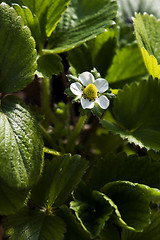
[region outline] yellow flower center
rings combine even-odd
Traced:
[[[95,85],[94,84],[90,84],[84,89],[83,94],[84,98],[86,98],[91,101],[95,100],[97,96],[97,89]]]

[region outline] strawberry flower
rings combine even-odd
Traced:
[[[109,105],[109,100],[104,94],[108,89],[109,88],[108,83],[105,79],[101,78],[97,78],[96,80],[92,73],[88,72],[84,72],[80,74],[77,80],[77,82],[75,82],[70,85],[70,89],[73,94],[76,95],[76,99],[74,100],[80,100],[81,104],[83,109],[87,109],[86,108],[90,109],[94,108],[94,105],[97,104],[103,109],[107,109]]]

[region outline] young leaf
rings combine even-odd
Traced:
[[[108,71],[106,78],[109,83],[121,83],[123,84],[127,82],[131,82],[134,78],[134,82],[136,79],[136,81],[140,79],[145,75],[147,74],[147,71],[145,67],[141,53],[136,43],[132,43],[134,44],[128,45],[118,51],[113,60],[113,63]]]
[[[24,206],[25,202],[26,199],[29,192],[29,190],[18,190],[14,188],[9,187],[1,178],[0,181],[0,215],[10,215],[14,213]]]
[[[160,64],[160,22],[154,16],[150,16],[147,14],[142,15],[140,14],[136,14],[136,16],[134,20],[134,25],[136,36],[138,43],[141,48],[142,53],[144,60],[145,63],[149,73],[155,78],[155,77],[159,77],[160,73],[160,69],[158,64]]]
[[[100,0],[102,1],[94,0],[84,0],[80,1],[76,0],[71,0],[70,3],[61,20],[57,26],[50,42],[51,47],[53,52],[62,52],[68,50],[85,42],[104,32],[106,28],[110,27],[113,23],[112,19],[116,16],[117,8],[117,3],[113,0]]]
[[[62,240],[64,235],[65,230],[66,230],[64,221],[55,214],[53,215],[47,215],[46,213],[39,210],[31,210],[27,208],[24,208],[16,214],[11,216],[7,218],[7,222],[5,223],[6,233],[7,236],[10,236],[9,240],[19,240],[17,239],[26,240]]]
[[[54,158],[51,162],[47,162],[44,168],[44,170],[43,175],[38,184],[33,191],[32,196],[33,201],[42,206],[47,203],[50,207],[54,204],[55,207],[60,205],[66,200],[68,196],[75,187],[79,182],[85,171],[87,167],[87,162],[78,155],[72,156],[72,158],[69,154],[63,156],[59,158]]]
[[[0,58],[0,93],[4,93],[17,91],[22,89],[34,79],[34,73],[36,69],[36,56],[35,43],[28,28],[29,27],[24,26],[21,18],[17,16],[17,14],[15,10],[4,3],[0,3],[0,20],[1,24],[0,33],[1,38],[0,39],[0,53],[1,51]]]
[[[142,81],[138,84],[134,83],[129,86],[125,86],[122,91],[119,92],[115,101],[114,102],[114,108],[113,110],[116,121],[117,119],[117,124],[109,122],[110,121],[102,120],[101,122],[103,126],[115,133],[120,135],[122,138],[126,138],[129,142],[133,142],[141,147],[146,147],[147,149],[151,149],[159,151],[160,147],[160,127],[159,123],[160,119],[160,104],[159,106],[160,98],[160,83],[156,80],[151,79],[148,81]]]
[[[25,6],[20,7],[18,4],[13,4],[13,6],[16,11],[18,15],[22,17],[24,24],[25,25],[29,27],[31,31],[32,35],[34,38],[36,42],[36,47],[38,51],[39,48],[40,37],[41,33],[40,30],[40,26],[39,21],[36,15],[33,15],[29,8],[28,8]]]
[[[117,210],[115,212],[117,216],[117,223],[120,225],[125,227],[136,231],[139,232],[143,231],[146,226],[150,223],[150,210],[149,205],[151,201],[159,201],[160,199],[160,192],[158,189],[152,188],[147,187],[149,186],[138,184],[134,184],[130,182],[124,181],[119,181],[115,182],[107,183],[103,188],[102,186],[101,191],[115,203],[118,209],[118,213]]]
[[[83,192],[79,192],[79,188],[78,191],[78,196],[76,192],[75,194],[74,201],[73,200],[70,204],[72,209],[74,210],[77,217],[84,228],[91,236],[93,238],[99,236],[101,232],[105,225],[105,223],[109,218],[113,211],[113,208],[114,204],[111,199],[108,198],[108,197],[101,193],[97,191],[93,191],[93,192],[89,194],[89,191],[86,195],[84,191],[87,191],[87,189],[81,188]]]
[[[55,54],[45,54],[47,55],[43,55],[39,57],[37,62],[38,64],[38,70],[37,68],[38,72],[39,72],[43,75],[49,77],[47,78],[51,78],[53,74],[59,74],[63,69],[63,65],[62,65],[60,56],[59,56]]]
[[[27,106],[23,103],[16,97],[12,96],[8,96],[2,100],[2,105],[0,111],[0,140],[0,154],[1,158],[0,165],[0,177],[10,186],[17,188],[27,188],[31,186],[36,183],[39,178],[40,174],[42,170],[43,161],[42,157],[43,153],[43,143],[39,129],[37,125],[37,122]]]
[[[142,233],[137,233],[132,231],[126,230],[128,229],[123,229],[122,234],[122,240],[152,240],[159,240],[160,232],[160,212],[158,211],[153,211],[151,217],[151,221],[150,225],[147,226]]]

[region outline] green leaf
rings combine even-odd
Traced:
[[[17,91],[22,89],[31,82],[34,78],[34,74],[36,67],[36,56],[35,43],[28,28],[29,27],[24,26],[21,18],[17,16],[17,14],[15,10],[4,3],[0,4],[0,21],[1,25],[0,32],[0,50],[1,54],[0,55],[0,93],[4,93]]]
[[[50,37],[51,34],[55,28],[60,19],[61,19],[62,15],[66,9],[68,4],[70,0],[56,0],[52,1],[50,6],[49,7],[47,15],[46,30],[47,37]]]
[[[0,165],[1,172],[0,173],[0,177],[10,186],[17,188],[27,188],[31,186],[36,183],[39,178],[41,171],[42,171],[43,161],[42,157],[43,153],[43,143],[40,132],[35,119],[34,115],[30,112],[29,108],[16,97],[12,96],[8,96],[2,100],[2,105],[0,111],[0,140],[0,154],[1,158]]]
[[[50,42],[50,47],[52,47],[54,52],[62,52],[68,50],[81,44],[87,41],[104,32],[106,28],[110,27],[113,23],[112,19],[116,16],[117,9],[117,5],[115,1],[111,0],[100,0],[102,1],[94,0],[84,0],[80,1],[76,0],[71,0],[70,3],[61,20],[57,26]]]
[[[154,240],[159,240],[160,232],[160,212],[158,211],[156,212],[152,212],[151,218],[151,222],[150,225],[147,226],[142,233],[136,233],[132,231],[125,229],[122,232],[122,240]]]
[[[44,206],[45,203],[49,206],[60,206],[68,197],[71,192],[76,186],[79,182],[85,171],[87,167],[87,162],[78,155],[72,156],[72,158],[69,154],[58,158],[54,158],[51,162],[47,162],[44,168],[44,170],[43,175],[38,184],[33,191],[32,196],[33,201],[34,201],[38,204]]]
[[[160,162],[154,161],[153,161],[148,157],[138,157],[136,154],[128,156],[126,153],[120,153],[116,155],[111,153],[109,154],[108,154],[103,158],[97,160],[89,176],[89,180],[88,184],[91,189],[95,189],[98,190],[107,183],[116,181],[120,180],[124,180],[136,183],[136,182],[147,185],[151,187],[158,188],[160,188]]]
[[[20,212],[7,218],[7,222],[5,223],[6,233],[9,237],[10,236],[9,240],[19,240],[17,239],[26,240],[62,240],[64,235],[65,229],[65,224],[62,219],[57,216],[55,215],[57,214],[51,215],[47,215],[46,213],[39,210],[31,210],[27,208],[23,208]]]
[[[1,178],[0,181],[0,215],[9,215],[14,213],[24,206],[27,196],[29,192],[29,190],[18,190],[14,188],[9,187]]]
[[[134,25],[136,36],[138,43],[141,48],[143,58],[149,73],[155,78],[160,76],[160,69],[158,64],[160,64],[160,22],[154,16],[150,16],[147,14],[142,15],[140,14],[136,14],[136,16],[134,20]]]
[[[94,68],[96,68],[99,73],[100,73],[102,77],[105,77],[106,75],[107,70],[111,63],[116,50],[117,44],[116,34],[114,30],[112,29],[107,29],[107,31],[101,34],[100,35],[84,44],[80,45],[80,46],[69,51],[69,56],[68,60],[72,67],[76,69],[77,74],[86,71],[90,71]]]
[[[143,231],[143,230],[150,222],[150,210],[149,205],[151,201],[159,201],[160,199],[160,192],[158,189],[154,188],[149,188],[148,186],[140,184],[135,183],[134,185],[133,183],[126,181],[119,181],[115,182],[108,183],[100,190],[116,204],[117,208],[115,212],[117,216],[117,223],[122,226],[136,231],[139,232]]]
[[[109,218],[113,211],[113,206],[114,204],[111,199],[108,198],[108,197],[101,193],[97,191],[93,191],[93,192],[89,194],[89,191],[86,195],[85,192],[79,193],[78,191],[78,195],[75,193],[74,201],[70,202],[71,207],[75,212],[76,215],[83,227],[91,236],[93,238],[97,237],[101,232],[105,225],[105,223]],[[87,191],[87,189],[83,189],[83,191]],[[79,195],[83,194],[82,195],[82,196]]]
[[[113,63],[108,71],[106,78],[109,83],[121,83],[123,84],[127,82],[129,83],[134,80],[135,81],[136,79],[136,81],[140,79],[145,75],[147,74],[147,71],[145,67],[141,53],[136,43],[132,43],[134,44],[128,45],[118,51],[113,60]]]
[[[53,74],[58,74],[63,70],[63,66],[61,62],[61,58],[58,55],[54,54],[45,54],[47,55],[43,55],[39,57],[37,62],[38,64],[38,72],[39,72],[43,75],[49,77],[47,78],[51,78]]]
[[[22,17],[24,24],[25,25],[29,27],[27,28],[30,28],[32,35],[34,38],[36,42],[36,46],[38,50],[39,48],[40,37],[41,33],[40,30],[40,26],[39,21],[36,15],[33,15],[29,8],[28,8],[24,6],[21,7],[17,4],[13,4],[13,6],[16,11],[18,15]]]
[[[159,106],[160,98],[160,84],[158,80],[154,80],[150,79],[149,81],[141,81],[139,84],[133,83],[129,86],[125,86],[121,92],[120,90],[114,102],[113,112],[116,120],[117,124],[104,120],[101,121],[102,125],[113,132],[113,133],[120,134],[121,137],[142,147],[146,147],[148,149],[152,149],[156,151],[160,150],[160,127],[159,123],[160,119],[160,104]]]
[[[63,239],[68,240],[85,240],[89,240],[90,238],[88,233],[83,229],[81,225],[77,220],[74,214],[73,213],[67,206],[63,205],[62,205],[58,211],[56,215],[62,218],[66,225],[66,229],[65,238]]]

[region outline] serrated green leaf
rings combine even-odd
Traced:
[[[0,179],[0,215],[10,215],[18,211],[18,210],[24,206],[25,202],[26,199],[29,192],[29,190],[18,190],[14,188],[9,187],[5,182]]]
[[[157,211],[153,211],[151,217],[151,221],[150,225],[146,227],[142,233],[136,233],[132,231],[126,230],[128,229],[123,229],[122,234],[122,240],[154,240],[159,240],[160,232],[160,214],[159,210]]]
[[[17,188],[27,188],[31,186],[36,183],[39,178],[40,174],[42,170],[43,162],[43,143],[40,132],[35,119],[34,115],[30,112],[29,108],[16,97],[12,96],[8,96],[3,99],[0,111],[0,140],[0,155],[1,159],[0,164],[0,177],[10,186]]]
[[[154,161],[150,161],[152,160],[148,157],[138,157],[136,154],[128,156],[126,153],[120,153],[116,155],[111,153],[112,154],[107,154],[104,158],[98,159],[95,163],[95,165],[92,170],[89,177],[89,183],[88,183],[91,189],[95,189],[98,190],[107,183],[116,181],[120,180],[124,180],[128,181],[147,185],[154,188],[160,188],[160,162]]]
[[[50,42],[50,47],[53,52],[62,52],[68,50],[85,42],[104,32],[106,28],[110,27],[113,23],[112,19],[116,16],[117,9],[117,5],[115,1],[109,0],[104,0],[100,1],[96,0],[84,0],[80,1],[76,0],[71,0],[70,3],[61,20],[57,26]]]
[[[145,67],[141,53],[136,43],[132,43],[134,44],[128,45],[118,51],[113,60],[113,63],[108,71],[108,73],[106,76],[107,81],[110,83],[118,83],[122,82],[126,83],[126,81],[130,82],[134,80],[133,79],[137,81],[146,75],[147,75],[147,71]]]
[[[151,201],[159,201],[160,197],[160,192],[158,189],[154,188],[149,188],[148,186],[140,184],[128,182],[129,181],[119,181],[115,182],[108,183],[103,187],[101,189],[102,192],[111,199],[116,204],[118,211],[117,213],[117,209],[115,212],[117,216],[117,223],[122,226],[135,231],[139,232],[143,231],[146,226],[150,223],[150,210],[149,205]]]
[[[154,16],[150,16],[147,14],[142,15],[140,14],[136,14],[136,16],[134,20],[134,25],[136,36],[138,43],[141,48],[143,58],[149,73],[155,78],[155,77],[159,77],[160,73],[159,69],[160,59],[160,22]]]
[[[17,91],[22,89],[34,79],[34,73],[36,69],[36,56],[35,43],[28,28],[29,27],[24,26],[21,18],[17,16],[17,14],[15,10],[4,3],[0,3],[0,36],[1,34],[0,43],[0,53],[1,51],[0,58],[0,93],[12,92]]]
[[[78,194],[78,197],[76,193],[74,199],[75,200],[70,203],[71,207],[75,212],[76,215],[83,227],[91,236],[91,238],[94,238],[100,235],[101,232],[105,225],[105,223],[109,218],[113,211],[113,206],[114,204],[111,199],[110,199],[106,196],[100,192],[94,190],[91,194],[87,193],[88,195],[87,197],[84,193],[78,193]],[[82,196],[79,195],[80,194],[82,194]]]
[[[58,240],[62,240],[64,235],[65,229],[65,224],[62,219],[55,215],[48,215],[43,212],[39,210],[31,210],[27,208],[23,208],[20,212],[7,218],[7,222],[5,223],[6,233],[9,237],[10,240]]]
[[[13,4],[13,6],[16,11],[18,15],[22,17],[24,24],[25,25],[29,27],[31,31],[32,35],[34,38],[36,42],[37,51],[39,48],[40,36],[41,34],[39,21],[36,15],[33,15],[29,8],[28,8],[25,6],[20,7],[18,4]]]
[[[55,158],[50,162],[46,163],[42,177],[38,184],[33,191],[32,196],[33,201],[34,201],[38,204],[44,206],[44,204],[46,204],[50,206],[54,205],[56,208],[56,206],[60,206],[68,197],[71,192],[79,182],[85,171],[87,167],[87,162],[78,155],[73,156],[67,155],[65,155],[59,158]]]
[[[138,84],[134,83],[129,86],[125,86],[121,92],[120,90],[114,102],[113,112],[116,120],[117,124],[104,120],[101,121],[102,125],[113,132],[113,133],[120,134],[121,137],[142,147],[146,147],[147,149],[151,149],[159,151],[160,147],[160,127],[159,123],[160,119],[160,104],[159,106],[160,98],[160,84],[158,80],[154,80],[150,79],[149,81],[142,81]]]
[[[63,69],[63,65],[62,65],[60,56],[59,56],[55,54],[45,54],[47,55],[43,55],[39,57],[37,62],[38,64],[38,70],[37,68],[38,72],[39,72],[43,75],[49,77],[47,78],[51,78],[53,74],[59,74]]]

